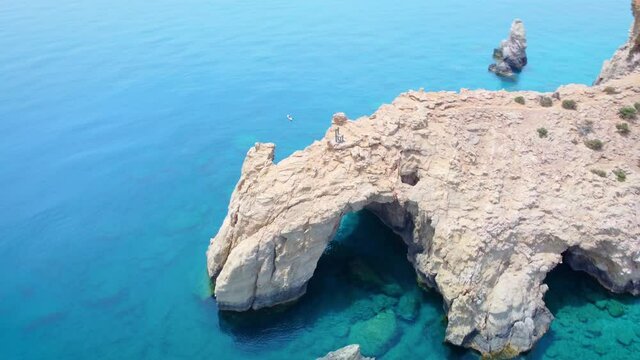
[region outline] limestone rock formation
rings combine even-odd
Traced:
[[[515,19],[511,26],[509,37],[508,39],[502,41],[499,48],[494,49],[493,58],[494,56],[495,63],[489,66],[489,71],[493,72],[502,77],[512,77],[516,73],[521,71],[527,63],[526,49],[527,45],[525,29],[523,22],[519,19]]]
[[[618,49],[612,58],[604,62],[601,72],[594,84],[601,84],[611,79],[615,79],[640,70],[640,0],[633,0],[631,5],[634,18],[634,22],[632,25],[628,42]]]
[[[323,357],[316,360],[375,360],[375,358],[363,357],[360,352],[360,346],[355,344],[353,345],[349,345],[329,353]]]
[[[323,252],[346,213],[368,208],[401,236],[408,247],[407,259],[415,268],[418,280],[442,293],[447,318],[446,341],[475,349],[484,354],[512,356],[529,349],[547,330],[553,317],[543,302],[546,274],[564,259],[575,269],[588,272],[609,290],[640,295],[640,124],[629,121],[630,132],[624,136],[616,131],[619,108],[640,102],[640,73],[632,73],[617,79],[607,79],[606,85],[617,88],[616,95],[605,92],[605,86],[568,85],[557,89],[558,98],[576,101],[577,110],[564,110],[557,100],[545,108],[536,101],[546,93],[473,90],[429,93],[410,90],[370,116],[351,121],[343,114],[336,114],[324,138],[274,164],[274,144],[257,143],[247,154],[223,224],[207,250],[207,269],[215,284],[215,294],[220,310],[244,311],[292,301],[303,295]],[[626,174],[626,181],[619,181],[613,172]],[[546,137],[537,136],[539,128],[544,128]],[[522,96],[524,104],[516,103],[513,98]],[[599,140],[602,148],[594,147],[594,140]]]
[[[564,110],[557,101],[552,107],[541,107],[536,100],[542,95],[536,92],[472,91],[426,93],[417,90],[403,94],[368,117],[331,125],[324,138],[274,164],[274,144],[256,144],[247,154],[239,181],[230,201],[228,216],[208,249],[208,272],[216,282],[215,293],[220,309],[242,311],[292,301],[303,295],[317,263],[344,214],[365,208],[372,211],[401,236],[408,246],[408,257],[421,281],[441,292],[448,315],[447,341],[486,353],[527,351],[546,331],[552,318],[543,301],[545,275],[561,261],[563,253],[574,268],[589,272],[610,290],[640,294],[640,127],[633,123],[627,137],[615,132],[619,107],[640,101],[640,74],[609,82],[621,92],[614,96],[605,94],[604,87],[570,85],[557,89],[562,99],[574,99],[578,105],[575,111]],[[589,149],[583,142],[597,138],[605,144],[600,152]],[[625,182],[619,182],[611,172],[619,168],[627,174]],[[345,141],[337,144],[333,133],[338,127]],[[543,127],[549,131],[547,138],[540,138],[535,129]],[[513,102],[515,96],[524,96],[526,106]],[[604,179],[590,170],[606,171]],[[592,121],[589,131],[583,131],[584,123]]]

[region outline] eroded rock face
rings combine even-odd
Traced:
[[[360,352],[360,347],[356,344],[352,345],[349,345],[329,353],[323,357],[316,360],[376,360],[373,358],[363,357]]]
[[[601,72],[594,84],[601,84],[609,80],[619,78],[634,72],[640,71],[640,0],[633,0],[631,4],[634,21],[631,28],[628,42],[618,49],[612,58],[604,62]]]
[[[515,19],[511,26],[509,37],[508,39],[502,41],[499,48],[494,49],[494,53],[493,56],[496,63],[489,65],[489,71],[493,72],[502,77],[512,77],[516,73],[521,71],[527,63],[526,48],[527,47],[526,34],[523,22],[519,19]]]
[[[337,114],[323,139],[275,164],[273,144],[256,144],[248,153],[224,223],[208,249],[208,271],[216,284],[215,293],[220,309],[242,311],[292,301],[303,295],[318,261],[345,213],[368,208],[402,237],[408,246],[408,257],[421,281],[441,292],[448,315],[446,341],[487,353],[504,352],[512,355],[529,349],[546,331],[552,318],[542,299],[548,287],[543,283],[546,274],[567,255],[574,268],[589,272],[610,290],[640,294],[640,127],[632,123],[628,136],[617,134],[618,108],[640,101],[640,74],[609,82],[621,92],[615,96],[604,93],[604,86],[591,87],[571,85],[557,89],[562,98],[577,101],[577,111],[562,109],[558,101],[548,108],[538,105],[539,92],[470,91],[429,93],[411,91],[400,96],[371,115],[352,122]],[[584,141],[597,138],[605,144],[600,152],[585,147]],[[625,182],[616,181],[613,169],[623,169],[627,174]],[[535,129],[543,127],[549,131],[547,138],[540,138]],[[334,133],[339,128],[344,140],[336,144]],[[525,106],[513,102],[515,96],[524,96]],[[608,174],[603,179],[590,170],[604,170]],[[590,120],[589,131],[582,131]]]

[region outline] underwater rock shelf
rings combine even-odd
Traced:
[[[442,293],[448,320],[445,340],[453,344],[473,348],[484,354],[514,356],[529,349],[546,332],[553,317],[542,299],[548,288],[543,282],[548,272],[562,261],[562,253],[573,268],[586,271],[611,291],[640,294],[640,126],[631,118],[622,119],[620,109],[640,103],[640,75],[633,66],[610,77],[601,75],[598,86],[566,85],[552,95],[533,92],[483,91],[437,92],[409,91],[369,116],[352,121],[337,113],[323,139],[275,164],[273,144],[257,143],[246,156],[239,181],[233,193],[224,223],[207,251],[209,276],[215,281],[215,296],[221,310],[243,311],[292,301],[302,296],[320,258],[345,214],[364,209],[370,210],[402,238],[408,247],[408,257],[421,283]],[[369,321],[390,322],[383,311]],[[616,130],[623,121],[630,130],[622,135]],[[338,128],[343,141],[335,142]],[[635,44],[637,31],[628,43]]]

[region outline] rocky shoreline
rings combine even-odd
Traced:
[[[207,250],[208,273],[215,282],[215,297],[221,310],[245,311],[292,301],[303,295],[317,263],[344,214],[368,208],[404,239],[409,249],[407,257],[416,270],[419,281],[441,292],[448,318],[446,340],[452,344],[472,348],[484,354],[509,357],[530,349],[548,328],[553,317],[543,302],[546,274],[562,261],[563,255],[574,269],[588,272],[610,291],[640,294],[640,129],[634,119],[622,117],[623,109],[640,102],[640,75],[633,59],[614,57],[605,67],[595,86],[570,85],[559,88],[556,93],[485,91],[435,92],[409,91],[369,116],[352,121],[337,113],[323,139],[275,164],[273,144],[256,144],[247,155],[223,225]],[[627,47],[632,54],[638,41],[638,16]],[[634,0],[634,13],[637,17],[639,0]]]

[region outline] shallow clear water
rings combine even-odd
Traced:
[[[108,1],[104,0],[4,0],[0,5],[0,277],[0,359],[175,359],[310,358],[348,343],[350,334],[339,337],[335,330],[364,320],[367,311],[385,304],[378,287],[365,287],[319,266],[308,297],[279,315],[259,314],[253,329],[240,319],[220,317],[209,293],[203,251],[221,223],[246,150],[256,141],[275,141],[280,159],[323,135],[333,112],[344,111],[353,118],[370,113],[406,89],[453,90],[467,88],[552,90],[563,82],[591,83],[602,64],[625,39],[630,19],[628,0],[496,1],[308,1],[277,0],[268,2],[213,0]],[[616,339],[619,330],[639,332],[640,303],[624,297],[625,315],[612,317],[605,306],[573,298],[568,286],[551,287],[558,299],[551,308],[558,314],[551,333],[530,356],[555,358],[594,357],[606,347],[610,358],[626,358],[640,343],[640,337]],[[444,326],[440,301],[436,294],[418,294],[422,307],[413,321],[397,319],[397,331],[382,350],[389,359],[415,353],[431,358],[472,356],[442,344]],[[493,47],[505,37],[513,17],[522,17],[528,29],[530,63],[517,83],[502,82],[486,71]],[[344,241],[380,241],[382,249],[392,236],[364,214],[345,219]],[[400,250],[389,264],[394,271],[390,279],[415,296],[414,278]],[[369,258],[347,248],[328,253],[323,263],[340,263],[343,256]],[[571,286],[577,274],[559,273]],[[330,290],[342,293],[340,297],[321,297]]]

